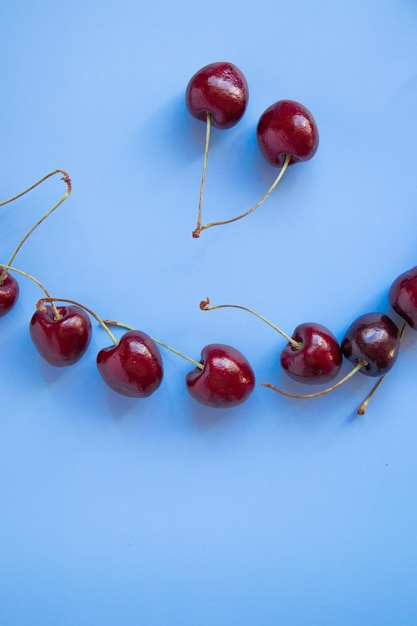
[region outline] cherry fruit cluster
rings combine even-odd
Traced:
[[[200,361],[194,360],[160,340],[121,322],[103,319],[88,307],[70,299],[54,298],[38,279],[14,265],[14,260],[21,247],[37,227],[69,197],[73,186],[67,171],[55,169],[20,193],[0,203],[3,206],[21,197],[54,175],[61,174],[67,190],[55,205],[43,215],[22,238],[7,262],[0,264],[0,318],[12,310],[19,296],[19,285],[14,275],[18,274],[36,283],[43,292],[43,297],[39,299],[29,325],[30,336],[40,356],[53,367],[66,367],[78,362],[86,352],[92,336],[92,318],[102,327],[111,341],[111,345],[101,349],[96,358],[97,369],[104,382],[115,392],[130,397],[141,398],[149,396],[159,388],[163,378],[164,370],[160,347],[170,350],[193,364],[194,368],[186,375],[185,384],[190,395],[198,402],[214,408],[234,407],[247,400],[255,388],[255,374],[246,357],[234,347],[218,343],[206,345],[202,350]],[[397,359],[402,336],[407,326],[417,330],[417,266],[397,277],[389,291],[389,304],[404,321],[401,331],[387,313],[372,312],[362,315],[349,326],[340,344],[330,330],[317,323],[302,323],[290,335],[258,313],[244,306],[233,304],[211,305],[208,298],[200,303],[200,308],[205,311],[229,307],[243,310],[256,316],[274,328],[287,342],[281,353],[280,362],[284,371],[294,380],[307,384],[329,383],[337,378],[344,358],[352,362],[353,368],[348,374],[323,390],[306,394],[291,394],[267,382],[263,386],[292,398],[313,398],[334,390],[358,372],[379,379],[357,411],[363,414],[371,397]],[[193,75],[186,89],[186,105],[191,115],[206,123],[206,139],[199,198],[197,224],[192,234],[197,239],[205,229],[234,222],[254,212],[269,196],[276,187],[288,167],[312,158],[318,149],[319,133],[313,116],[305,106],[293,100],[280,100],[266,109],[259,119],[256,132],[259,147],[268,164],[279,169],[278,175],[263,197],[247,211],[228,220],[202,224],[202,205],[211,130],[212,126],[220,130],[231,128],[242,118],[248,104],[248,85],[242,72],[232,63],[216,62],[202,68]],[[120,327],[125,331],[118,341],[111,327]]]
[[[58,169],[51,172],[20,193],[0,203],[3,206],[21,197],[54,175],[60,174],[68,189],[56,204],[41,217],[23,237],[6,263],[0,263],[0,318],[10,312],[16,304],[19,294],[19,285],[14,275],[21,275],[37,284],[43,293],[43,297],[39,299],[29,325],[30,337],[40,356],[52,367],[66,367],[75,364],[84,356],[91,341],[93,319],[105,330],[111,341],[111,345],[101,349],[96,358],[97,368],[104,382],[114,391],[125,396],[136,398],[148,397],[158,389],[162,381],[164,372],[162,357],[159,346],[163,346],[192,363],[195,367],[186,376],[186,386],[190,394],[196,401],[211,407],[233,407],[245,401],[255,388],[255,377],[252,367],[240,351],[231,346],[218,343],[210,344],[203,348],[200,361],[196,361],[163,342],[141,331],[120,322],[104,320],[88,307],[73,300],[52,297],[44,285],[36,278],[27,272],[14,266],[14,260],[22,245],[40,224],[68,198],[73,187],[69,174],[63,170]],[[118,341],[112,331],[114,325],[125,329],[124,333]]]

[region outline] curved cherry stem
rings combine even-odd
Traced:
[[[202,231],[211,227],[216,226],[228,224],[239,220],[247,216],[255,211],[270,195],[274,190],[280,181],[284,174],[288,166],[291,159],[291,154],[286,154],[284,162],[282,167],[278,175],[272,184],[267,191],[257,203],[245,212],[237,216],[227,220],[219,221],[208,223],[204,225],[200,225],[193,234],[193,236],[198,237]],[[194,234],[197,230],[198,230],[198,234]]]
[[[244,306],[231,304],[210,305],[210,298],[207,297],[206,299],[201,301],[199,306],[201,310],[206,311],[218,309],[223,308],[234,308],[243,310],[257,317],[267,324],[271,327],[282,336],[297,349],[302,349],[302,343],[295,340],[269,320],[260,314],[253,310]]]
[[[162,341],[151,336],[152,341],[161,346],[167,349],[191,363],[196,367],[203,370],[203,365],[190,357],[184,354]],[[128,325],[124,323],[106,319],[103,323],[109,326],[114,326],[126,329],[127,330],[132,331],[137,330],[132,326]]]
[[[66,199],[70,194],[72,190],[72,183],[68,173],[66,171],[59,169],[54,170],[20,193],[7,200],[0,203],[1,206],[10,202],[24,195],[52,176],[58,173],[64,174],[61,179],[66,183],[67,187],[66,191],[56,204],[42,216],[27,232],[20,241],[8,261],[7,265],[12,265],[17,254],[25,242],[38,226],[48,218]],[[5,272],[4,271],[0,276],[0,285],[5,276]]]
[[[45,303],[50,303],[52,307],[55,302],[59,302],[71,304],[79,307],[85,311],[95,319],[102,327],[106,332],[114,344],[117,345],[118,341],[106,324],[96,313],[86,306],[74,300],[63,298],[48,297],[40,299],[36,304],[37,310],[41,311],[45,311]]]
[[[381,376],[368,394],[364,400],[359,406],[357,410],[357,414],[361,416],[365,415],[369,401],[370,401],[381,384],[386,377],[387,373],[386,373]],[[400,339],[402,339],[404,335],[407,325],[405,321],[400,332]]]
[[[8,271],[11,271],[23,276],[34,282],[45,294],[46,298],[50,299],[51,297],[48,291],[42,283],[36,278],[27,272],[12,266],[4,264],[0,264],[0,268],[6,271],[1,274],[7,274]],[[61,317],[55,306],[52,302],[52,308],[53,308],[56,319],[58,319]]]
[[[66,179],[70,182],[69,176],[67,172],[63,170],[59,169],[55,169],[44,176],[29,187],[8,199],[0,202],[0,207],[12,202],[17,199],[21,197],[35,188],[41,184],[49,178],[59,173],[63,174],[63,178],[62,180]]]
[[[202,212],[202,207],[204,190],[209,148],[211,131],[211,113],[207,111],[206,120],[206,132],[205,145],[204,156],[201,179],[199,198],[198,211],[197,224],[195,229],[191,235],[195,238],[199,238],[201,231],[204,227],[201,226]]]
[[[363,367],[367,365],[367,362],[361,359],[354,368],[343,378],[333,385],[321,391],[308,394],[293,394],[285,391],[269,383],[265,382],[261,383],[261,385],[272,390],[281,394],[287,397],[299,399],[308,399],[318,397],[324,395],[333,391],[349,380],[351,378]]]

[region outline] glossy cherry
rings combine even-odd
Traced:
[[[341,344],[343,354],[352,363],[357,364],[361,361],[366,362],[359,372],[369,376],[380,376],[389,371],[397,359],[400,347],[400,333],[398,328],[390,317],[382,313],[372,312],[361,316],[354,321],[346,332]]]
[[[157,390],[163,380],[163,366],[161,354],[156,344],[146,333],[136,330],[130,330],[124,334],[116,345],[104,348],[97,354],[97,364],[98,370],[105,383],[112,389],[118,393],[129,397],[142,398],[148,397]]]
[[[18,299],[19,293],[19,286],[17,281],[10,273],[6,273],[0,281],[0,317],[6,315],[15,305]],[[0,270],[0,278],[2,274],[1,267]]]
[[[44,305],[35,311],[30,322],[30,333],[32,340],[40,355],[51,365],[58,367],[68,366],[77,362],[85,353],[91,340],[92,328],[89,316],[79,306],[64,306],[54,307],[50,305]]]
[[[296,327],[291,337],[299,345],[289,342],[281,352],[280,361],[282,367],[289,377],[299,382],[315,384],[327,382],[335,377],[341,369],[343,358],[340,346],[335,336],[324,326],[314,323],[303,323]]]
[[[201,362],[202,368],[197,367],[186,375],[186,384],[188,391],[193,398],[204,405],[215,408],[228,408],[236,406],[246,401],[253,391],[255,384],[255,375],[251,366],[241,352],[230,346],[216,343],[205,346],[201,352]]]
[[[311,113],[304,105],[292,100],[280,100],[267,108],[260,118],[257,127],[257,141],[262,154],[269,164],[275,167],[284,167],[286,156],[290,154],[289,165],[302,161],[306,161],[312,158],[318,149],[319,141],[319,135],[316,123]]]
[[[234,64],[227,62],[215,62],[205,66],[196,72],[190,80],[186,89],[186,106],[192,116],[202,121],[207,121],[207,114],[210,114],[212,125],[219,129],[227,129],[235,125],[241,118],[245,112],[248,100],[248,86],[244,75]]]
[[[392,285],[389,291],[389,300],[392,307],[407,323],[413,329],[417,330],[417,266],[399,275]]]

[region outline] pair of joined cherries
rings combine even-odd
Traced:
[[[261,116],[257,125],[256,134],[259,147],[263,156],[270,165],[280,168],[280,172],[262,198],[247,211],[230,219],[202,224],[202,205],[211,129],[211,125],[220,130],[229,129],[238,123],[244,114],[247,107],[249,94],[247,82],[241,70],[229,62],[214,62],[203,67],[192,76],[186,88],[186,106],[192,116],[206,123],[206,138],[198,210],[197,224],[192,236],[198,238],[202,231],[213,226],[222,225],[234,222],[252,213],[268,198],[279,182],[288,166],[311,159],[317,151],[319,143],[318,128],[311,112],[302,104],[293,100],[279,100],[267,108]]]

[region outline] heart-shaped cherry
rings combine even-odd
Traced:
[[[341,349],[335,336],[325,327],[316,323],[303,323],[296,327],[291,337],[299,345],[289,342],[282,352],[280,358],[280,364],[289,377],[299,382],[315,384],[327,382],[335,377],[340,370],[343,359]]]
[[[100,374],[106,384],[116,392],[129,397],[142,398],[148,397],[157,390],[163,380],[163,366],[161,354],[157,346],[150,336],[141,331],[130,330],[121,337],[119,342],[115,345],[101,349],[97,356],[97,366]]]
[[[246,110],[248,99],[248,85],[242,72],[233,64],[229,62],[214,62],[203,67],[196,72],[190,80],[186,89],[186,106],[192,116],[202,121],[207,122],[207,114],[210,114],[212,125],[219,129],[227,129],[235,125],[241,118]]]
[[[68,366],[77,362],[85,353],[91,340],[92,328],[90,319],[86,312],[78,306],[64,306],[54,307],[50,305],[41,304],[33,315],[30,324],[30,333],[32,340],[40,355],[51,365],[58,367]]]
[[[389,300],[392,307],[407,323],[413,329],[417,330],[417,266],[416,266],[397,277],[391,286],[389,293]]]
[[[253,391],[255,384],[255,376],[252,368],[241,352],[230,346],[216,343],[205,346],[201,352],[201,361],[202,369],[197,367],[186,375],[186,384],[188,391],[193,398],[203,404],[215,408],[228,408],[236,406],[246,401]]]
[[[304,105],[292,100],[280,100],[267,108],[260,118],[257,127],[257,139],[260,150],[267,162],[276,167],[283,167],[288,155],[290,155],[288,165],[298,162],[310,160],[317,151],[319,143],[319,135],[316,123],[311,113]]]
[[[17,301],[19,294],[19,287],[18,283],[14,277],[9,273],[3,273],[3,278],[1,278],[2,272],[0,268],[0,317],[6,315],[15,305]]]
[[[342,352],[347,359],[355,364],[361,361],[365,363],[360,372],[369,376],[381,376],[390,370],[397,359],[400,347],[400,333],[398,328],[390,317],[381,313],[373,312],[362,315],[353,322],[346,332],[341,343]]]

